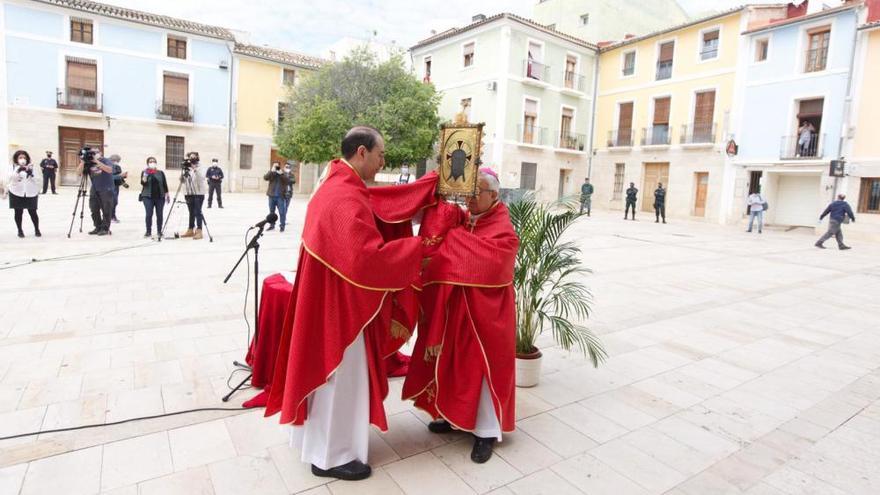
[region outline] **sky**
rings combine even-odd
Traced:
[[[472,16],[481,13],[489,16],[504,11],[531,18],[532,7],[538,0],[377,0],[152,0],[148,3],[141,0],[97,0],[116,5],[218,26],[250,33],[248,43],[275,47],[319,56],[333,43],[343,37],[363,39],[373,38],[381,42],[406,48],[429,36],[432,29],[439,31],[468,24]],[[689,14],[702,14],[712,10],[729,8],[741,4],[745,0],[678,0]]]

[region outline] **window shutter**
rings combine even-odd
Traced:
[[[526,100],[525,105],[525,114],[531,116],[537,116],[537,102],[533,100]]]
[[[824,99],[814,99],[810,100],[800,100],[798,118],[804,118],[822,115],[823,111]]]
[[[668,42],[661,45],[660,47],[659,62],[668,62],[673,60],[674,46],[674,42]]]
[[[715,91],[707,91],[705,92],[697,93],[696,100],[694,118],[694,127],[697,128],[707,129],[712,123],[714,113]]]
[[[703,33],[703,40],[707,43],[716,40],[718,40],[719,36],[719,32],[718,30],[714,30],[712,31]]]
[[[464,46],[464,56],[473,55],[474,51],[474,43],[469,43]]]
[[[620,104],[619,109],[619,114],[618,131],[621,133],[626,132],[630,132],[632,125],[632,121],[633,103],[631,102]]]
[[[67,59],[67,87],[86,91],[96,92],[97,88],[97,67],[95,61],[84,59],[69,57]]]
[[[185,106],[189,104],[188,95],[188,76],[171,73],[164,73],[164,103],[168,104]]]
[[[670,97],[655,99],[654,102],[654,110],[653,125],[667,125],[669,121],[670,105]]]

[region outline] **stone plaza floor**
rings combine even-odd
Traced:
[[[618,213],[601,212],[578,221],[571,233],[593,273],[584,279],[594,293],[594,313],[589,321],[612,357],[596,370],[580,355],[559,350],[544,336],[543,376],[538,387],[517,390],[517,431],[506,436],[487,465],[470,463],[471,440],[465,435],[437,436],[426,431],[427,417],[399,399],[402,379],[393,379],[387,404],[390,432],[372,434],[370,460],[375,472],[367,482],[349,483],[313,477],[287,444],[287,433],[261,411],[207,412],[0,441],[0,494],[229,495],[260,494],[628,494],[880,494],[880,245],[852,241],[853,251],[816,250],[812,233],[766,229],[762,235],[744,233],[742,229],[673,219],[665,226],[642,213],[638,222],[624,222]],[[60,195],[40,198],[43,238],[16,239],[11,210],[3,210],[0,235],[0,437],[205,407],[235,407],[256,392],[249,390],[222,404],[233,359],[243,360],[248,334],[242,317],[247,270],[243,266],[226,285],[221,282],[243,247],[245,228],[267,215],[264,195],[228,194],[223,208],[205,210],[214,241],[168,240],[160,244],[143,239],[143,211],[134,191],[123,191],[115,234],[101,239],[76,232],[66,239],[75,191],[62,187]],[[294,269],[305,204],[300,197],[292,206],[288,232],[268,232],[262,243],[261,274]],[[185,215],[183,207],[170,218],[172,232]]]

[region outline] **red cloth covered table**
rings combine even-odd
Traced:
[[[293,286],[282,274],[276,273],[264,279],[260,300],[258,332],[252,340],[246,358],[247,364],[251,366],[253,374],[251,380],[251,386],[266,390],[243,404],[244,407],[264,407],[267,399],[267,386],[271,384],[279,342],[281,338],[283,325]],[[409,356],[399,353],[388,357],[387,364],[388,376],[405,376],[409,363]]]

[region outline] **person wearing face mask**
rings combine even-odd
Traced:
[[[409,169],[408,165],[404,165],[401,167],[401,171],[396,184],[400,185],[409,183],[411,175]]]
[[[163,222],[163,217],[164,205],[170,201],[170,197],[166,178],[163,171],[157,168],[157,160],[153,157],[147,157],[147,166],[142,173],[141,177],[142,191],[140,194],[140,199],[144,205],[146,214],[145,221],[146,225],[145,238],[151,237],[152,219],[155,210],[156,218],[157,235],[161,237]]]
[[[9,198],[9,208],[14,210],[14,216],[19,238],[25,237],[22,227],[23,211],[27,210],[34,226],[35,236],[41,237],[37,212],[39,190],[40,186],[36,170],[31,163],[30,155],[23,150],[17,150],[13,156],[13,161],[7,182],[7,186]]]
[[[286,224],[286,207],[285,195],[291,177],[281,169],[280,163],[276,161],[272,163],[271,169],[264,175],[264,180],[268,182],[267,189],[267,193],[269,209],[269,213],[273,214],[277,208],[280,219],[280,231],[284,232]],[[276,224],[272,223],[266,230],[274,230]]]
[[[224,176],[222,169],[220,168],[218,159],[214,158],[211,165],[207,170],[206,175],[208,183],[208,204],[207,208],[211,208],[215,191],[216,193],[218,208],[223,208],[221,195],[222,183]]]
[[[288,181],[287,186],[285,190],[284,196],[285,200],[283,205],[286,217],[287,212],[292,201],[293,193],[293,187],[296,183],[295,175],[294,177],[289,163],[286,163],[284,169],[284,174],[288,177]]]
[[[199,153],[193,151],[186,156],[190,160],[191,168],[188,174],[182,174],[180,178],[181,182],[185,183],[186,192],[185,199],[189,214],[188,230],[179,237],[184,238],[192,238],[195,240],[201,240],[203,236],[202,230],[204,221],[204,217],[202,211],[202,207],[205,197],[205,192],[207,188],[207,180],[203,170],[199,165]]]
[[[114,162],[103,157],[100,150],[94,150],[95,163],[89,165],[88,173],[91,180],[91,186],[89,190],[89,206],[93,223],[95,228],[88,235],[106,236],[111,234],[110,227],[112,214],[115,203],[114,174]],[[77,170],[78,175],[82,173],[85,166],[84,162],[80,160]]]

